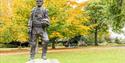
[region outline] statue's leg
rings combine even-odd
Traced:
[[[36,46],[37,42],[36,44],[36,38],[37,38],[35,34],[33,34],[32,37],[31,42],[32,40],[31,45],[30,56],[30,60],[33,60],[35,56],[36,50]]]
[[[43,42],[42,45],[43,49],[42,47],[42,59],[46,60],[47,58],[46,59],[47,50],[49,39],[48,38],[48,34],[46,33],[42,34],[41,34]]]

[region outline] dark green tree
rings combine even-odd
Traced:
[[[102,31],[104,32],[108,30],[108,27],[106,23],[107,16],[106,18],[106,13],[105,9],[106,9],[104,4],[101,2],[91,2],[91,4],[90,2],[86,8],[86,12],[87,10],[89,17],[90,15],[90,22],[91,20],[90,25],[93,25],[93,27],[91,31],[92,31],[93,34],[94,32],[94,37],[95,41],[94,41],[96,46],[98,46],[98,33]]]
[[[109,18],[110,16],[109,20],[111,21],[112,25],[111,25],[114,31],[117,32],[121,32],[121,30],[125,25],[125,0],[109,0],[111,1],[107,1],[107,5],[109,13]]]

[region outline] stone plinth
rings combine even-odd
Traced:
[[[32,60],[25,63],[61,63],[56,59],[49,59],[45,60],[41,59],[36,59]]]

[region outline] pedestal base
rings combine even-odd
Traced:
[[[56,59],[49,59],[45,60],[41,59],[36,59],[32,60],[25,63],[61,63]]]

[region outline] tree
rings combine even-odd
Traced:
[[[85,12],[84,10],[80,10],[84,7],[84,4],[83,3],[79,4],[80,3],[65,0],[61,1],[63,0],[57,0],[59,1],[53,0],[55,1],[51,0],[46,0],[47,5],[46,3],[45,5],[48,9],[51,22],[51,25],[49,29],[49,36],[51,39],[55,39],[52,41],[55,41],[57,39],[69,39],[75,37],[73,36],[88,34],[89,26],[85,26],[84,23],[85,23],[89,20],[87,20],[88,18],[87,16],[83,16],[83,15]],[[78,7],[74,8],[70,5],[75,5]],[[54,42],[52,42],[53,46],[54,44]],[[52,47],[55,48],[54,46]],[[51,4],[52,3],[54,4]]]
[[[61,33],[61,30],[64,24],[65,14],[64,10],[65,8],[65,2],[66,4],[67,0],[62,0],[64,1],[60,0],[56,1],[58,0],[46,0],[44,6],[47,7],[48,11],[48,12],[50,19],[51,24],[48,30],[49,34],[50,41],[52,42],[52,47],[54,50],[55,46],[56,42],[55,44],[56,39],[60,38],[60,39],[64,37]]]
[[[113,22],[111,22],[112,24],[113,30],[116,32],[121,32],[121,30],[125,25],[125,1],[123,0],[111,0],[106,2],[109,4],[107,4],[109,11],[109,16],[110,16],[109,20]]]
[[[1,36],[0,38],[0,42],[9,42],[13,41],[26,42],[28,38],[27,31],[27,23],[29,18],[28,18],[32,7],[33,7],[34,4],[32,3],[35,1],[31,0],[26,1],[28,0],[5,0],[0,2],[2,5],[1,7],[0,5],[1,9],[1,14],[0,19],[1,17],[0,24],[1,22],[0,27],[1,25],[0,29],[0,33],[1,31],[0,36]]]
[[[88,20],[88,19],[90,17],[86,16],[83,15],[87,13],[83,10],[81,9],[86,5],[83,3],[78,3],[73,1],[63,0],[45,0],[44,6],[47,7],[49,13],[51,24],[48,30],[49,32],[49,38],[52,39],[54,38],[54,40],[59,39],[69,39],[75,36],[79,35],[83,35],[88,34],[88,30],[90,30],[90,27],[85,25],[84,24],[89,21]],[[3,0],[5,1],[1,1],[0,3],[2,3],[2,6],[0,6],[0,14],[1,12],[0,19],[0,36],[2,36],[2,38],[0,38],[0,42],[8,42],[15,41],[24,42],[28,41],[28,29],[27,25],[31,11],[31,10],[35,5],[35,0]],[[74,5],[76,6],[75,8],[73,7]]]
[[[89,17],[90,15],[90,22],[91,20],[90,24],[92,27],[92,33],[94,33],[95,45],[98,46],[98,33],[102,31],[104,32],[105,30],[105,33],[108,29],[108,25],[107,27],[106,21],[107,17],[106,19],[105,5],[104,5],[100,2],[90,2],[86,8],[86,12],[87,10]],[[93,29],[94,29],[94,30],[93,31]]]
[[[70,38],[72,38],[76,36],[82,35],[86,35],[90,32],[87,32],[90,30],[90,26],[83,25],[87,22],[88,22],[89,17],[86,15],[85,16],[86,13],[83,9],[86,4],[87,3],[78,3],[73,1],[69,1],[68,4],[69,7],[67,11],[66,9],[67,17],[67,18],[65,22],[66,22],[65,28],[64,31],[65,29],[64,33],[66,33],[65,36],[65,37]]]
[[[12,2],[11,0],[3,0],[5,1],[0,0],[0,5],[1,3],[0,8],[0,42],[4,42],[2,41],[7,42],[12,41],[13,36],[12,38],[11,34],[12,36],[11,31],[11,26],[12,24],[11,19],[13,14],[12,11],[12,4],[11,6]]]

